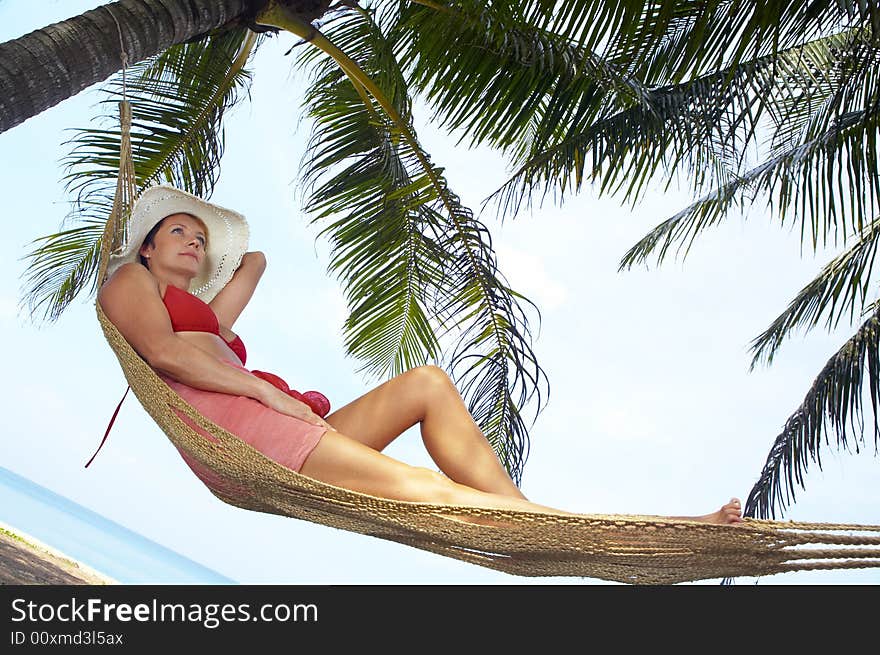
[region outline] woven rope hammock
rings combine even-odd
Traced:
[[[358,493],[314,480],[274,462],[234,435],[200,415],[198,411],[177,395],[133,349],[96,303],[98,320],[136,397],[211,492],[223,502],[246,509],[282,515],[386,539],[511,574],[527,576],[578,576],[635,584],[665,584],[714,578],[767,575],[796,570],[880,567],[880,526],[770,521],[750,519],[735,525],[719,525],[641,515],[564,515],[396,501]],[[105,228],[100,258],[99,281],[104,283],[109,252],[124,243],[127,218],[136,193],[130,149],[130,108],[126,100],[119,104],[123,128],[119,178],[113,210]],[[488,518],[504,525],[484,525],[462,521],[467,516]],[[205,431],[211,438],[199,434],[193,426]]]

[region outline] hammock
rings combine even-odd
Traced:
[[[526,576],[577,576],[634,584],[665,584],[714,578],[768,575],[796,570],[880,567],[880,534],[848,534],[854,532],[879,533],[880,526],[771,521],[746,518],[742,524],[720,525],[642,515],[585,514],[566,516],[547,513],[397,501],[355,492],[311,479],[279,464],[209,420],[176,394],[132,348],[96,303],[96,316],[135,396],[211,492],[224,503],[250,510],[282,515],[389,540],[511,574]],[[119,104],[123,127],[119,176],[115,201],[102,238],[98,283],[104,283],[109,253],[124,243],[127,216],[136,194],[130,151],[130,108],[125,100]],[[463,517],[482,517],[504,525],[487,525],[464,522]]]

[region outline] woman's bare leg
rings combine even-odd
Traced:
[[[525,500],[525,496],[513,482],[486,438],[469,413],[459,392],[447,374],[441,368],[429,365],[416,367],[395,377],[327,416],[326,420],[338,431],[380,452],[397,437],[415,424],[420,423],[421,435],[427,451],[440,470],[453,481],[478,490]]]
[[[328,430],[305,461],[300,471],[305,476],[348,489],[395,500],[474,506],[488,508],[547,512],[564,515],[572,513],[536,504],[525,500],[482,491],[458,483],[432,470],[407,464],[376,451],[354,439],[333,430]]]
[[[524,499],[478,490],[456,482],[434,471],[409,465],[387,456],[335,430],[328,430],[304,463],[300,471],[304,475],[333,485],[383,498],[408,501],[544,512],[569,516],[574,513],[536,504]],[[727,514],[723,515],[719,512],[701,517],[675,517],[707,522],[734,523]]]
[[[501,495],[526,500],[525,496],[512,480],[491,445],[470,414],[460,394],[452,381],[444,371],[436,367],[428,367],[434,375],[426,384],[429,399],[421,425],[422,439],[432,458],[446,475],[453,480],[466,486]]]

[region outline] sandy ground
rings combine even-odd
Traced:
[[[0,523],[0,584],[70,585],[94,585],[117,584],[116,581],[76,561],[57,550],[10,526]]]

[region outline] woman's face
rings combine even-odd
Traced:
[[[194,277],[198,274],[205,259],[205,248],[207,244],[207,229],[200,220],[188,214],[173,214],[162,220],[151,244],[144,244],[139,251],[140,255],[147,259],[151,271],[164,270],[189,273]]]

